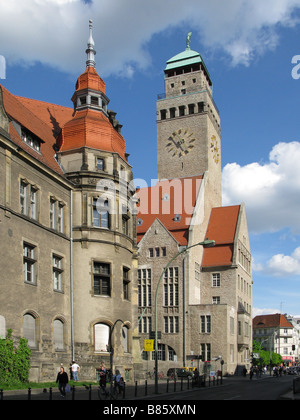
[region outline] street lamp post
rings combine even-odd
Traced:
[[[112,387],[113,369],[113,361],[114,349],[112,345],[112,334],[116,324],[119,322],[121,322],[124,326],[124,322],[120,319],[117,319],[114,323],[110,331],[109,340],[110,358],[110,370],[111,374],[110,385],[110,395],[112,395]]]
[[[197,246],[201,245],[206,248],[215,246],[215,241],[213,240],[206,239],[206,240],[187,247],[183,250],[177,253],[167,264],[163,270],[160,277],[156,288],[155,299],[155,392],[157,395],[158,391],[158,341],[157,320],[157,302],[159,286],[164,275],[168,268],[175,259],[180,255],[185,253],[190,249]]]

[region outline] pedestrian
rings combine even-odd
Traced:
[[[103,361],[100,366],[99,373],[100,377],[99,384],[103,392],[104,393],[105,393],[106,385],[106,380],[107,370]]]
[[[78,382],[79,378],[78,380],[78,373],[80,369],[80,366],[74,361],[73,360],[71,368],[72,370],[72,376],[74,381],[77,382]]]
[[[58,387],[62,397],[64,398],[66,394],[65,390],[66,386],[68,383],[68,376],[66,372],[64,371],[64,367],[62,366],[61,365],[60,370],[57,375],[56,383],[58,383]]]

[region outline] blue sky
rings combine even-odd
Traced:
[[[186,34],[192,30],[191,48],[201,53],[213,81],[214,98],[220,112],[222,135],[223,205],[245,203],[249,227],[253,265],[253,302],[254,314],[281,312],[300,316],[300,114],[300,70],[296,67],[300,59],[300,0],[209,0],[191,0],[184,2],[177,0],[96,0],[92,1],[70,0],[0,0],[0,53],[6,61],[5,75],[0,81],[11,92],[18,95],[72,107],[71,99],[77,78],[85,69],[88,20],[93,19],[97,71],[106,83],[106,93],[110,99],[110,108],[117,112],[117,118],[123,126],[122,133],[125,138],[135,178],[145,179],[147,183],[156,178],[156,95],[164,91],[164,68],[167,60],[185,49]]]

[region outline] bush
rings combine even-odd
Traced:
[[[4,385],[14,385],[14,384],[27,382],[29,377],[30,364],[30,360],[31,350],[29,349],[27,339],[20,338],[18,347],[15,347],[12,337],[12,331],[8,329],[7,335],[5,339],[0,339],[0,383]]]

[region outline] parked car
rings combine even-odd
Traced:
[[[183,368],[170,368],[167,373],[167,376],[173,379],[176,372],[176,377],[181,378],[191,378],[192,376],[192,372]]]

